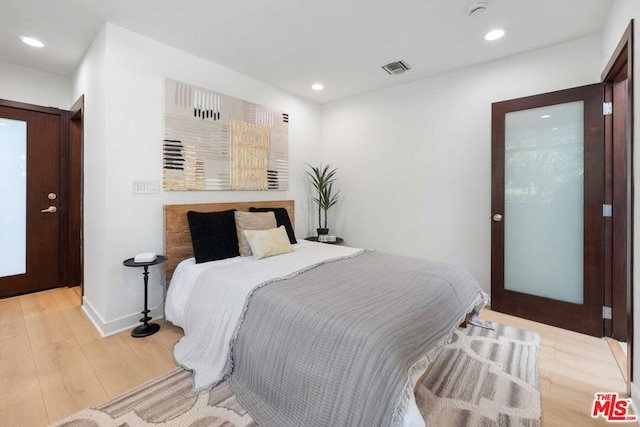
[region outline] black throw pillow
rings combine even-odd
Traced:
[[[287,234],[291,244],[296,244],[297,242],[294,231],[292,227],[288,213],[285,208],[257,208],[251,207],[249,212],[274,212],[275,217],[276,221],[278,227],[282,225],[285,227]]]
[[[196,263],[200,263],[224,259],[239,256],[239,249],[234,214],[235,209],[217,212],[203,212],[187,211],[187,217],[191,234],[192,242]]]

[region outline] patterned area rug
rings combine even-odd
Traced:
[[[427,426],[455,427],[462,426],[539,426],[541,417],[540,396],[538,389],[538,365],[537,356],[540,339],[536,333],[492,323],[494,331],[472,326],[455,332],[452,342],[444,348],[415,392],[417,402]]]
[[[535,333],[492,323],[494,330],[471,326],[455,331],[452,342],[444,348],[415,391],[417,403],[428,426],[533,426],[539,426],[541,413],[537,363],[539,336]],[[192,385],[191,372],[177,368],[166,374],[93,408],[84,410],[53,424],[57,427],[156,426],[160,425],[169,427],[190,426],[194,427],[215,426],[236,427],[257,425],[239,404],[225,381],[210,391],[193,396],[188,395]]]

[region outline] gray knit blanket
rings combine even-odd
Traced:
[[[452,332],[468,314],[481,309],[487,297],[472,276],[462,267],[375,252],[366,252],[358,256],[321,265],[302,274],[262,287],[253,293],[236,339],[232,346],[233,370],[229,383],[240,402],[261,427],[396,426],[402,422],[413,389],[408,376],[416,369],[423,369],[449,340]]]

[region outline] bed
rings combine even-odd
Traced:
[[[167,320],[183,328],[186,335],[174,347],[175,362],[194,372],[194,390],[206,390],[226,379],[240,402],[261,426],[355,426],[360,425],[425,426],[413,396],[413,388],[459,324],[482,308],[488,299],[471,275],[462,267],[337,245],[295,240],[291,233],[294,217],[294,201],[250,202],[165,206],[165,252],[169,259],[165,265],[166,293],[165,313]],[[211,261],[204,261],[199,233],[192,234],[198,213],[216,212],[216,218],[233,215],[238,229],[240,252],[248,246],[254,251],[247,256],[229,256]],[[262,215],[248,214],[249,209],[267,211],[277,208],[278,221],[269,212]],[[246,225],[247,218],[263,221],[262,227]],[[285,211],[289,220],[289,234],[280,220]],[[221,245],[219,238],[210,245]],[[277,254],[262,256],[274,250]]]

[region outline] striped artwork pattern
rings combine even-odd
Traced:
[[[165,190],[175,191],[190,190],[287,190],[289,177],[288,144],[288,133],[289,115],[274,109],[170,79],[165,79],[165,122],[163,146],[163,186]]]

